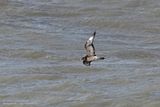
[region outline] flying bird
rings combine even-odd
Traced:
[[[92,36],[87,40],[84,46],[85,49],[87,53],[87,55],[81,58],[83,59],[80,60],[83,60],[83,64],[87,66],[90,66],[91,62],[97,60],[101,60],[106,59],[104,57],[100,57],[96,56],[95,52],[95,48],[93,44],[95,38],[96,32],[94,32]]]

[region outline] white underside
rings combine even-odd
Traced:
[[[89,38],[89,41],[92,41],[93,40],[93,36]]]

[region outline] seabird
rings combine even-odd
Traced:
[[[93,44],[96,33],[95,31],[92,36],[87,40],[84,46],[85,49],[87,53],[87,55],[81,58],[83,59],[80,60],[83,60],[83,64],[87,66],[90,66],[91,62],[97,60],[101,60],[106,59],[104,57],[100,57],[96,56],[95,52],[95,48]]]

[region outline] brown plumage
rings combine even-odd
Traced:
[[[86,41],[85,46],[84,46],[87,53],[87,55],[83,57],[82,56],[83,63],[84,65],[89,66],[90,66],[91,62],[97,60],[101,59],[99,60],[106,59],[103,57],[97,57],[95,53],[95,48],[93,44],[95,38],[96,32],[94,32],[92,36]]]

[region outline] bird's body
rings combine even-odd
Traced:
[[[84,47],[85,47],[87,54],[86,56],[82,57],[83,63],[84,65],[89,66],[90,66],[90,65],[92,61],[106,59],[103,57],[97,57],[95,53],[95,48],[93,44],[96,33],[95,31],[92,36],[87,40]]]

